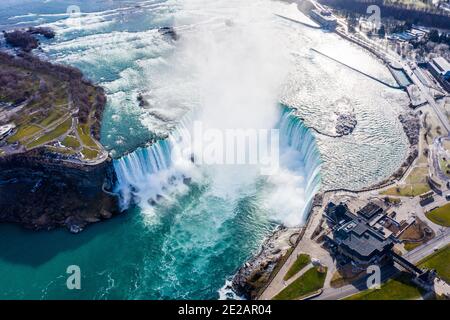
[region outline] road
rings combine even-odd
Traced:
[[[446,115],[442,111],[439,107],[434,98],[430,93],[429,89],[421,80],[413,70],[418,68],[415,62],[403,59],[395,52],[386,48],[388,50],[380,52],[378,44],[374,41],[365,36],[362,32],[359,32],[360,36],[364,38],[358,40],[363,41],[373,50],[379,52],[381,56],[384,56],[387,63],[391,62],[395,62],[403,67],[404,71],[406,72],[413,82],[418,88],[422,96],[429,104],[436,114],[443,127],[444,127],[448,134],[450,134],[450,123]],[[350,36],[352,36],[346,32],[346,24],[345,20],[333,15],[334,18],[336,18],[338,23],[343,31]],[[310,1],[318,8],[324,8],[319,4],[313,0]],[[414,67],[410,68],[409,62]]]
[[[447,136],[450,132],[450,124],[448,119],[446,115],[442,111],[438,105],[435,100],[431,95],[428,88],[424,85],[417,75],[412,70],[410,66],[406,62],[402,61],[396,61],[402,65],[405,71],[410,77],[413,82],[419,89],[422,95],[427,101],[434,111],[440,121],[447,132]]]
[[[409,252],[403,256],[411,262],[413,263],[417,263],[424,258],[432,254],[436,248],[441,248],[448,244],[450,240],[450,229],[447,228],[445,231],[427,243]],[[321,295],[313,299],[316,300],[339,300],[359,292],[367,288],[364,278],[363,280],[358,281],[353,284],[344,286],[336,289],[332,288],[324,289]],[[401,271],[394,267],[387,267],[382,270],[382,281],[385,281]]]

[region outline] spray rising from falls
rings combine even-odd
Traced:
[[[280,39],[279,21],[265,1],[247,1],[237,0],[217,1],[196,0],[183,2],[183,14],[175,18],[175,27],[189,24],[192,28],[181,33],[174,52],[158,70],[151,68],[151,95],[158,106],[158,113],[167,116],[157,118],[175,120],[179,115],[172,117],[171,111],[182,105],[184,112],[199,112],[195,118],[209,132],[197,138],[195,129],[191,132],[182,124],[169,137],[166,142],[159,141],[143,150],[139,150],[115,161],[118,180],[117,189],[120,193],[124,208],[134,203],[149,210],[161,199],[177,199],[177,191],[193,190],[185,180],[202,186],[204,193],[191,200],[206,203],[205,210],[211,215],[224,210],[217,207],[211,199],[219,199],[230,206],[229,220],[236,211],[245,192],[259,199],[254,204],[260,215],[287,225],[297,225],[302,223],[311,199],[320,184],[318,169],[320,162],[313,137],[297,117],[279,113],[277,107],[278,95],[290,69],[291,56]],[[210,139],[214,136],[226,137],[227,130],[254,131],[275,128],[278,121],[280,132],[280,153],[276,153],[282,165],[272,175],[261,177],[260,170],[262,163],[246,165],[207,165],[190,161],[204,158],[198,154],[197,144],[208,145],[202,151],[208,155]],[[154,116],[154,112],[143,116],[143,123]],[[155,126],[149,123],[148,130],[155,130]],[[192,144],[194,152],[187,152]],[[222,154],[229,155],[226,148]]]
[[[120,194],[122,208],[126,209],[132,204],[137,204],[144,210],[152,211],[152,207],[162,200],[172,199],[172,196],[187,191],[191,180],[201,179],[200,169],[193,161],[194,157],[191,151],[192,137],[185,123],[181,123],[167,139],[160,140],[147,147],[138,149],[122,158],[114,160],[114,166],[117,177],[116,191]],[[293,111],[285,108],[281,114],[278,127],[280,134],[280,169],[274,174],[267,177],[270,196],[265,197],[266,203],[270,210],[278,212],[274,219],[289,226],[302,224],[305,220],[315,194],[320,187],[320,155],[317,149],[315,138]]]
[[[267,204],[274,212],[274,219],[282,223],[286,226],[291,227],[304,224],[308,216],[315,195],[319,190],[321,183],[320,169],[321,165],[321,160],[315,139],[310,130],[305,126],[300,118],[296,115],[294,110],[283,107],[278,127],[280,135],[280,169],[276,174],[269,176],[267,180],[272,186],[266,197]]]

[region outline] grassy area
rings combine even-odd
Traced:
[[[291,300],[298,299],[305,296],[313,293],[318,290],[322,288],[326,277],[327,270],[319,270],[316,266],[307,271],[300,277],[293,282],[273,298],[275,300]]]
[[[87,148],[83,148],[83,150],[81,152],[84,158],[87,159],[91,160],[97,158],[99,154],[98,151],[89,149]]]
[[[24,125],[19,127],[16,133],[8,138],[7,141],[9,143],[13,143],[23,139],[29,138],[31,136],[42,130],[40,127],[33,125]]]
[[[431,269],[435,269],[440,277],[448,283],[450,283],[450,245],[447,246],[438,251],[422,260],[419,264],[420,267],[425,268]]]
[[[426,180],[428,173],[428,167],[415,167],[410,173],[406,179],[404,185],[397,187],[393,187],[386,190],[380,193],[384,195],[397,196],[402,196],[413,197],[422,194],[431,190]]]
[[[404,245],[405,250],[410,251],[414,249],[423,243],[419,242],[406,242]]]
[[[450,168],[447,166],[450,165],[450,161],[447,159],[441,156],[439,158],[439,164],[441,172],[447,176],[450,176]]]
[[[426,217],[434,223],[435,223],[442,226],[449,227],[450,227],[450,203],[447,204],[439,208],[434,209],[426,213]]]
[[[428,184],[417,184],[415,185],[410,185],[402,187],[396,188],[391,188],[386,190],[381,194],[388,195],[402,196],[409,197],[414,197],[422,194],[427,192],[431,190]]]
[[[46,148],[50,151],[57,153],[63,154],[66,155],[73,155],[77,153],[74,150],[63,148],[51,146],[46,146]]]
[[[79,124],[77,128],[78,133],[80,138],[84,145],[89,147],[96,148],[97,148],[97,145],[92,138],[90,134],[90,130],[89,126]]]
[[[72,118],[70,118],[55,128],[54,130],[43,135],[37,139],[28,144],[27,147],[29,149],[36,147],[42,144],[44,144],[56,139],[64,134],[71,128],[72,122]]]
[[[75,149],[80,147],[80,143],[76,137],[68,135],[62,142],[63,145],[69,148],[73,148]]]
[[[311,260],[309,255],[305,254],[300,254],[297,258],[296,260],[286,274],[285,273],[284,279],[285,281],[289,279],[296,274],[301,270],[307,265],[309,264]]]
[[[351,283],[359,279],[364,276],[365,276],[365,272],[351,273],[342,269],[335,271],[330,281],[330,286],[334,288],[339,288],[343,286]]]
[[[421,290],[414,285],[411,281],[411,276],[407,273],[402,273],[401,275],[382,284],[380,289],[372,289],[361,292],[349,297],[348,297],[343,300],[409,300],[419,298],[421,295]]]
[[[54,122],[64,117],[67,113],[66,111],[55,108],[50,114],[47,118],[43,119],[39,124],[44,127],[46,127],[53,123]]]
[[[92,159],[97,157],[102,148],[91,134],[92,126],[97,127],[97,107],[104,103],[106,98],[99,88],[83,80],[81,76],[75,73],[68,80],[61,76],[70,70],[64,67],[52,65],[48,62],[29,59],[24,60],[19,57],[3,56],[0,60],[0,101],[17,107],[14,113],[4,121],[14,123],[17,127],[16,132],[7,139],[7,143],[18,143],[28,149],[43,146],[56,153],[80,155],[79,150],[84,143],[82,154],[86,159]],[[61,138],[71,131],[72,121],[79,121],[80,125],[76,130],[80,135],[79,139],[73,135],[62,141],[64,147],[52,146],[48,143]],[[68,118],[70,119],[60,125],[58,124]]]

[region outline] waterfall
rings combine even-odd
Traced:
[[[190,159],[190,142],[191,138],[183,120],[166,139],[159,140],[147,147],[139,148],[128,154],[112,162],[116,173],[117,179],[115,190],[120,196],[120,205],[123,210],[127,209],[132,203],[139,203],[140,206],[151,206],[161,199],[166,197],[168,188],[183,188],[189,180],[190,170],[193,165]]]
[[[188,190],[188,183],[199,171],[194,169],[193,156],[191,145],[191,136],[186,121],[182,121],[166,139],[159,140],[148,147],[138,149],[113,162],[117,178],[115,191],[119,193],[122,209],[126,209],[132,204],[139,204],[140,208],[151,207],[162,199],[167,199],[175,189]],[[315,194],[320,189],[320,169],[321,161],[314,136],[292,109],[283,108],[278,125],[280,140],[280,172],[268,178],[269,183],[272,183],[274,188],[286,196],[293,190],[300,188],[304,190],[301,194],[291,194],[295,198],[302,197],[302,201],[287,209],[286,212],[297,215],[296,224],[301,219],[305,220]],[[291,189],[286,189],[286,183],[291,184]],[[273,201],[272,207],[280,206]]]
[[[312,205],[312,201],[315,195],[320,190],[321,180],[320,169],[322,163],[316,140],[310,129],[305,126],[301,118],[297,116],[294,109],[281,105],[282,110],[281,114],[281,118],[278,125],[280,136],[280,149],[282,154],[288,155],[284,160],[282,157],[281,165],[290,169],[300,171],[295,165],[291,168],[293,162],[299,161],[303,169],[304,176],[305,204],[302,211],[302,215],[305,220]]]
[[[307,170],[307,179],[309,180],[317,178],[320,167],[321,161],[319,150],[317,148],[317,143],[315,138],[310,129],[304,125],[303,121],[295,114],[295,110],[285,107],[284,106],[279,124],[281,147],[286,146],[293,148],[299,152]]]

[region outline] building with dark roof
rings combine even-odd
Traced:
[[[346,205],[342,203],[336,205],[330,201],[325,209],[324,215],[331,226],[332,224],[332,232],[326,235],[325,238],[332,253],[336,254],[336,258],[346,263],[350,262],[359,269],[364,269],[371,265],[381,265],[387,263],[396,263],[414,275],[413,281],[423,287],[431,287],[436,273],[432,270],[420,269],[412,263],[392,251],[396,239],[392,236],[392,232],[388,235],[384,233],[383,229],[375,228],[373,222],[381,215],[386,216],[381,207],[375,204],[370,203],[357,212],[361,215],[357,216],[351,213]],[[395,221],[390,218],[384,221]]]
[[[339,252],[348,257],[353,261],[360,265],[365,265],[376,264],[383,260],[388,255],[389,255],[394,244],[392,240],[388,238],[387,239],[377,230],[369,226],[366,221],[360,218],[357,218],[338,227],[333,234],[333,239],[337,246]]]
[[[333,17],[329,11],[314,9],[310,11],[310,17],[320,24],[323,27],[330,30],[334,30],[337,26],[337,22],[336,18]]]
[[[325,211],[325,215],[329,221],[333,224],[332,232],[327,236],[327,240],[338,253],[348,258],[354,263],[363,267],[373,264],[378,264],[387,258],[390,258],[391,249],[393,248],[394,242],[391,238],[382,233],[382,231],[370,226],[367,220],[361,217],[356,216],[349,211],[347,206],[343,204],[335,205],[329,203]],[[372,217],[379,212],[380,207],[376,206],[369,206],[365,211],[367,215]]]
[[[374,203],[370,202],[356,213],[358,214],[356,215],[361,216],[368,221],[378,214],[382,213],[383,211],[383,209],[379,206]]]
[[[445,58],[441,57],[439,57],[432,59],[428,64],[428,68],[430,72],[449,93],[450,91],[450,64]]]

